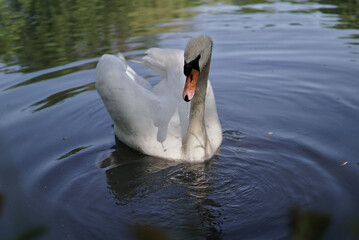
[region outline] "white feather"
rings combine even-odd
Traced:
[[[218,119],[213,91],[209,80],[208,83],[205,106],[205,123],[210,149],[207,153],[189,154],[190,149],[185,150],[183,144],[186,138],[189,122],[190,103],[186,103],[182,98],[182,93],[186,77],[183,74],[184,52],[180,50],[152,48],[148,50],[146,55],[140,63],[156,71],[163,79],[153,87],[144,79],[135,73],[133,69],[128,66],[123,56],[103,55],[97,64],[96,83],[96,88],[114,122],[116,135],[119,140],[131,147],[145,154],[168,159],[177,160],[202,161],[211,157],[217,150],[222,140],[221,126]]]

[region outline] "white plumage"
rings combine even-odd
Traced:
[[[180,50],[152,48],[148,50],[140,63],[156,71],[163,79],[153,87],[127,64],[123,56],[103,55],[97,64],[96,83],[96,88],[114,122],[114,130],[118,139],[130,147],[145,154],[167,159],[193,161],[203,161],[212,157],[220,146],[222,139],[221,127],[218,118],[212,86],[208,80],[208,74],[210,63],[212,47],[212,41],[208,36],[202,35],[190,40],[186,48],[186,52]],[[191,102],[185,102],[182,97],[186,79],[183,71],[184,59],[188,63],[201,54],[199,65],[200,71],[194,97]]]

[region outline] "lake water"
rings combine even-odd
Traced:
[[[309,234],[315,239],[359,239],[359,2],[354,0],[292,1],[106,1],[55,1],[51,4],[38,1],[0,1],[0,237],[14,237],[26,232],[44,239],[147,239],[225,239],[290,239],[293,235],[300,239],[310,239]],[[115,140],[112,121],[95,89],[95,67],[101,54],[122,52],[128,59],[140,60],[147,48],[154,47],[184,49],[189,37],[205,32],[213,38],[214,45],[210,75],[224,137],[219,154],[202,164],[178,163],[137,154]],[[130,63],[133,68],[153,84],[160,80],[156,74],[145,67]]]

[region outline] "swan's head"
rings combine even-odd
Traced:
[[[186,77],[186,81],[183,93],[183,98],[186,102],[190,101],[193,97],[195,93],[197,83],[199,76],[204,68],[207,64],[211,56],[213,43],[211,38],[206,35],[201,35],[190,39],[186,46],[184,54],[184,74]]]

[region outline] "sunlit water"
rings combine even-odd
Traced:
[[[99,6],[94,2],[69,8],[76,17],[73,22],[65,21],[53,10],[66,8],[65,4],[42,10],[52,13],[56,21],[43,23],[40,17],[33,25],[17,22],[7,27],[8,35],[2,35],[0,86],[1,139],[0,191],[4,199],[0,214],[0,232],[4,236],[14,236],[32,227],[43,226],[46,232],[39,235],[46,239],[134,239],[137,225],[151,226],[172,239],[287,239],[293,235],[290,210],[296,205],[302,212],[317,211],[331,219],[325,234],[324,239],[354,239],[356,220],[359,216],[359,36],[358,4],[353,1],[295,1],[291,2],[267,1],[246,2],[237,5],[230,3],[194,3],[190,6],[181,1],[174,5],[157,2],[157,8],[141,3],[131,5]],[[112,121],[95,89],[95,66],[101,54],[122,52],[129,59],[140,59],[148,47],[178,48],[183,49],[189,37],[205,32],[213,38],[214,45],[210,77],[213,86],[224,137],[220,152],[210,160],[202,164],[177,163],[138,154],[115,140]],[[130,63],[134,69],[154,84],[160,79],[150,69]],[[23,8],[37,8],[41,17],[40,7],[23,4]],[[30,32],[23,33],[21,25]],[[3,6],[3,15],[9,14]]]

